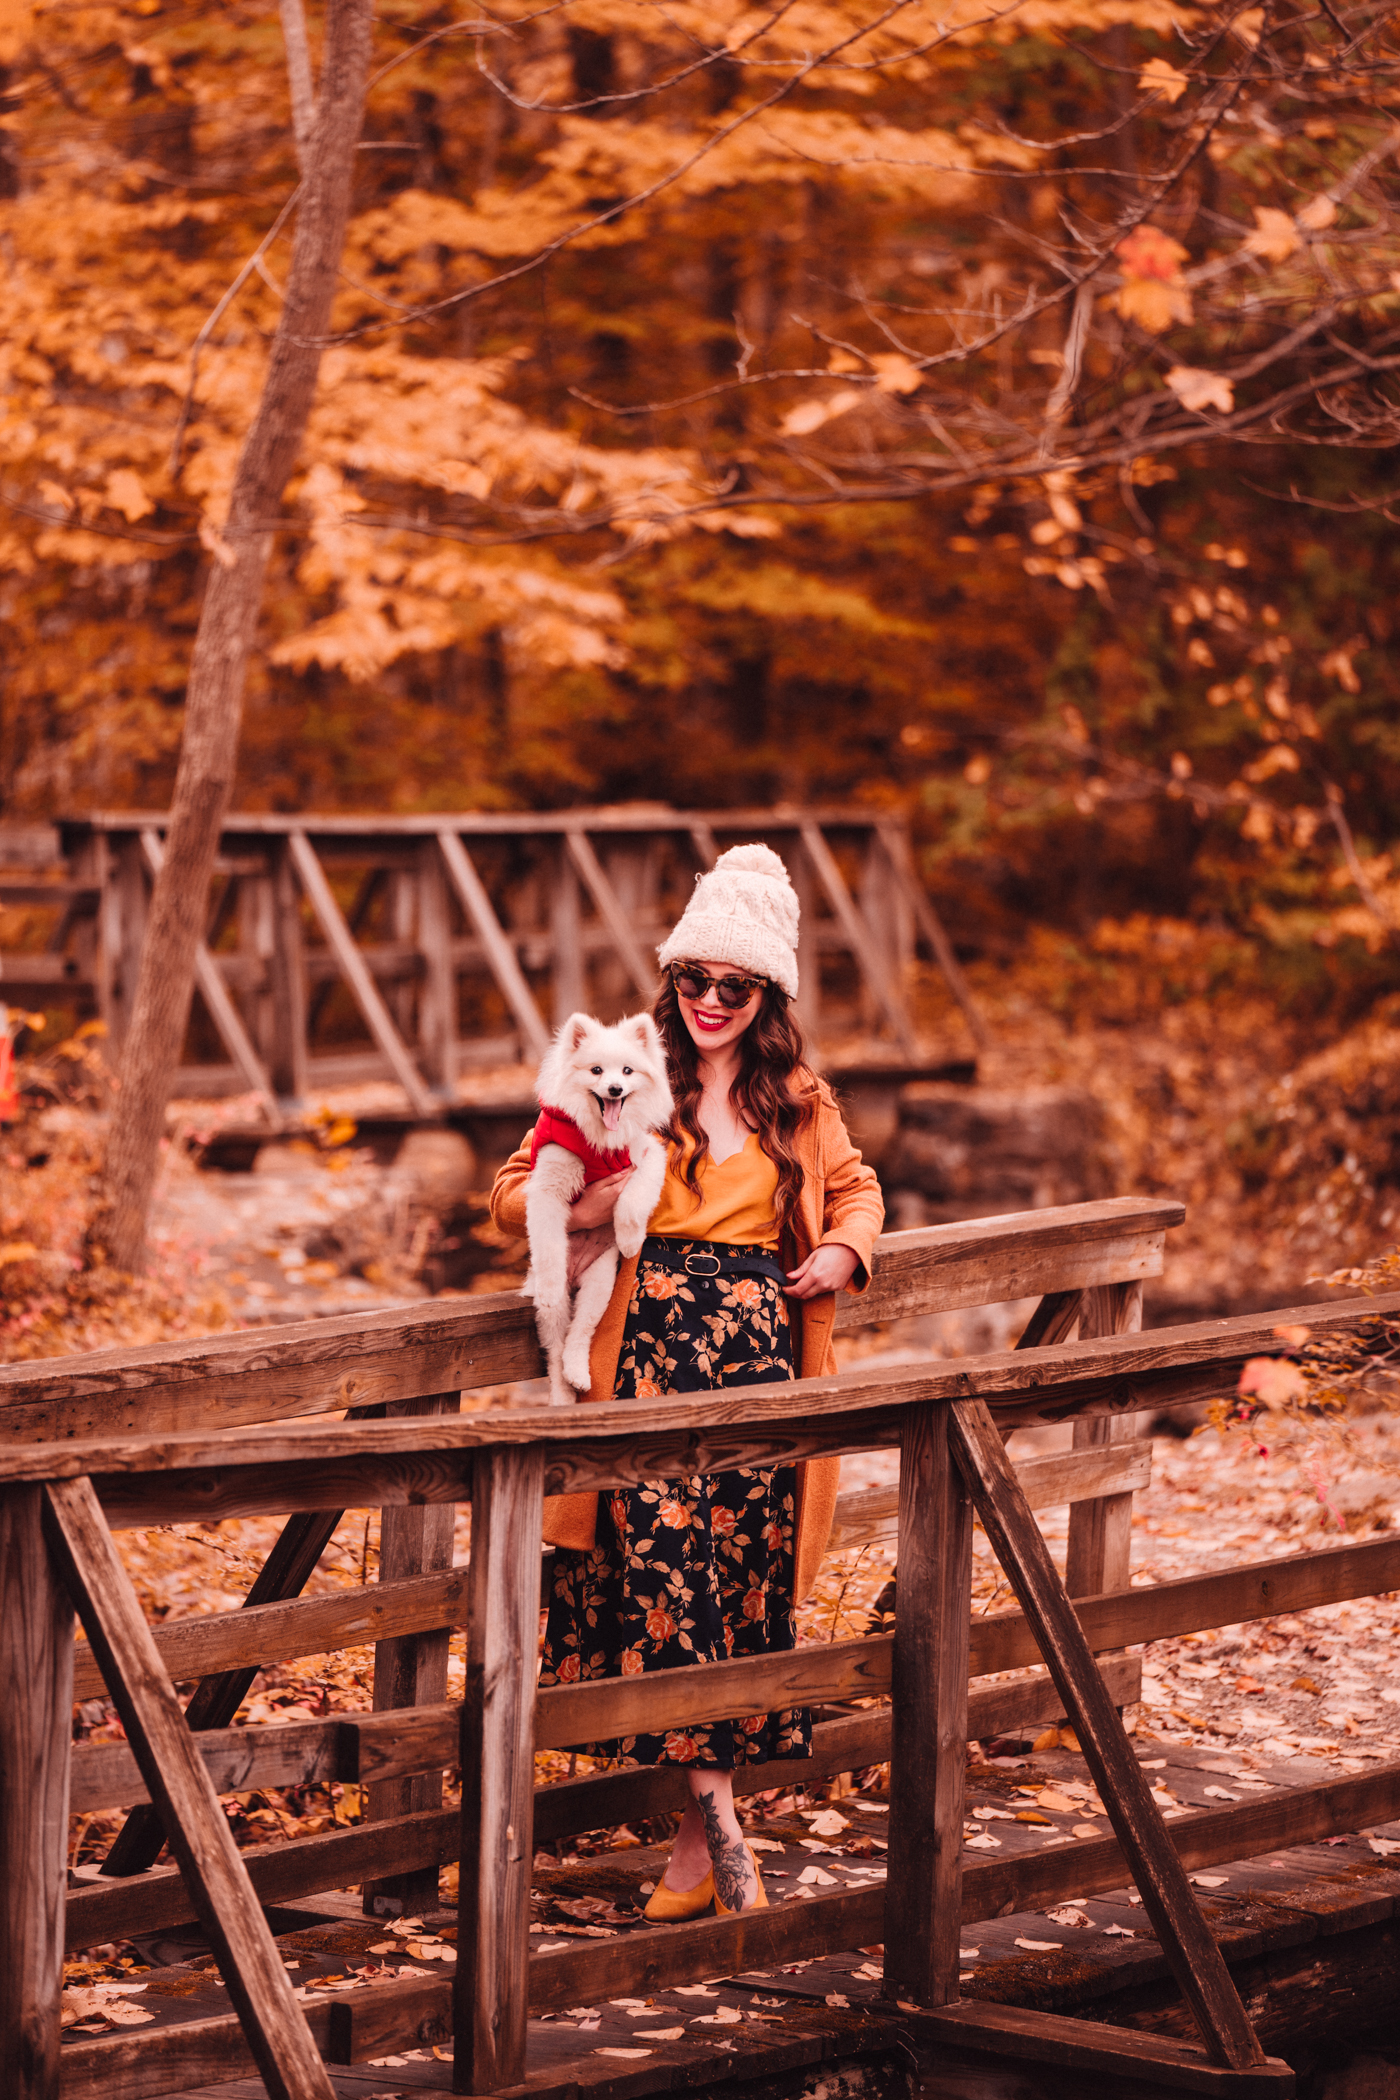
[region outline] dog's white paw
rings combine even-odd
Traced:
[[[587,1343],[565,1348],[562,1365],[564,1377],[572,1388],[578,1391],[587,1391],[591,1385],[591,1373]]]

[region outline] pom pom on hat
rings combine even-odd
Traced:
[[[783,861],[772,849],[756,841],[729,849],[719,857],[713,869],[697,878],[695,890],[683,917],[657,953],[663,968],[673,960],[722,961],[777,983],[790,999],[798,991],[797,948],[800,908]]]

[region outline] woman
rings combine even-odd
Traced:
[[[589,1400],[631,1399],[819,1375],[836,1369],[831,1337],[837,1290],[863,1290],[884,1212],[875,1176],[852,1145],[830,1091],[810,1072],[788,1003],[797,993],[798,901],[779,857],[752,844],[722,854],[658,955],[667,973],[654,1007],[676,1103],[667,1179],[637,1262],[622,1262],[612,1300],[593,1341]],[[558,1550],[540,1680],[546,1685],[789,1649],[795,1644],[795,1604],[810,1586],[830,1535],[839,1460],[733,1472],[548,1501],[545,1534]],[[620,1742],[611,1748],[641,1763],[676,1762],[685,1766],[691,1799],[646,1916],[670,1921],[766,1903],[756,1860],[743,1839],[733,1800],[736,1765],[810,1755],[810,1715],[797,1711],[739,1718]],[[592,1183],[572,1209],[578,1269],[591,1258],[590,1234],[603,1234],[625,1174]],[[491,1213],[502,1230],[523,1236],[529,1139],[496,1178]]]

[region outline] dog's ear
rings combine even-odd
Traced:
[[[576,1012],[567,1018],[559,1030],[556,1039],[556,1046],[566,1056],[571,1056],[577,1051],[594,1024],[589,1016],[582,1012]]]
[[[630,1036],[649,1052],[658,1053],[660,1049],[660,1035],[655,1023],[649,1015],[643,1013],[628,1017],[618,1024],[620,1032]]]

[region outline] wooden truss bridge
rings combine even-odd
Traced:
[[[540,815],[466,813],[407,817],[232,816],[221,837],[206,937],[197,954],[197,989],[205,1024],[224,1061],[185,1066],[177,1084],[182,1093],[256,1094],[274,1125],[312,1089],[383,1078],[399,1083],[416,1115],[438,1114],[465,1066],[540,1058],[552,1027],[580,1006],[608,1015],[651,1001],[657,980],[655,948],[683,907],[694,877],[727,844],[761,837],[784,854],[803,904],[800,1013],[810,1040],[824,1033],[823,961],[854,981],[856,1020],[885,1034],[906,1064],[921,1053],[904,988],[918,942],[942,971],[978,1044],[984,1029],[946,934],[914,872],[906,829],[898,817],[849,807],[678,812],[647,805]],[[162,860],[164,816],[123,813],[62,821],[64,880],[0,874],[0,904],[40,915],[43,945],[0,954],[3,995],[43,1006],[59,997],[91,1007],[119,1053],[134,993],[151,884]],[[324,1040],[334,1022],[341,1047]]]
[[[1139,1590],[1128,1587],[1128,1519],[1150,1460],[1135,1431],[1150,1413],[1230,1391],[1246,1358],[1277,1349],[1277,1322],[1335,1333],[1400,1300],[1367,1300],[1139,1333],[1142,1278],[1157,1273],[1179,1204],[1125,1198],[885,1236],[867,1296],[841,1301],[839,1327],[1039,1295],[1017,1350],[978,1358],[871,1364],[829,1379],[574,1410],[493,1404],[492,1390],[540,1371],[530,1305],[511,1293],[206,1340],[12,1365],[0,1371],[0,2066],[14,2100],[125,2100],[195,2089],[255,2069],[277,2100],[330,2100],[332,2068],[451,2039],[457,2093],[529,2093],[531,2014],[882,1944],[884,1982],[905,2057],[968,2080],[1011,2054],[1020,2073],[1112,2079],[1114,2093],[1291,2094],[1294,2073],[1263,2052],[1187,1872],[1400,1815],[1400,1765],[1163,1822],[1118,1715],[1140,1686],[1131,1644],[1400,1586],[1399,1548],[1386,1539]],[[900,1450],[900,1489],[846,1498],[837,1542],[898,1531],[897,1630],[750,1660],[536,1690],[542,1495],[877,1447]],[[862,1701],[816,1727],[812,1760],[743,1774],[750,1791],[891,1762],[887,1877],[740,1915],[530,1952],[534,1845],[679,1806],[676,1769],[624,1769],[536,1787],[535,1750],[780,1706]],[[1198,2030],[1196,2042],[959,1997],[959,1936],[968,1924],[1131,1882]],[[446,1862],[459,1862],[457,1968],[298,2002],[263,1908],[332,1888],[423,1907]],[[968,1737],[1069,1715],[1114,1833],[993,1861],[962,1850]],[[63,1951],[176,1928],[201,1924],[233,2010],[100,2037],[59,2036]],[[149,1628],[114,1546],[113,1529],[290,1512],[244,1610]],[[227,1726],[259,1665],[374,1638],[376,1712],[284,1726]],[[219,1795],[334,1778],[368,1787],[368,1821],[260,1850],[236,1849]],[[383,1506],[383,1559],[378,1584],[306,1599],[298,1594],[344,1509]],[[115,1877],[66,1886],[68,1812],[128,1807]],[[971,1619],[974,1511],[1015,1593],[1016,1609]],[[128,1741],[72,1745],[71,1702],[107,1686]],[[1012,1468],[1002,1443],[1017,1425],[1073,1422],[1074,1449]],[[1032,1506],[1072,1501],[1067,1587],[1052,1564]],[[667,2090],[681,2044],[629,2072],[628,2095]],[[445,1703],[448,1628],[466,1627],[465,1697]],[[454,1506],[471,1507],[470,1565],[451,1566]],[[442,1776],[458,1765],[461,1809],[442,1806]],[[173,1682],[200,1679],[184,1713]],[[176,1864],[151,1866],[163,1833]]]

